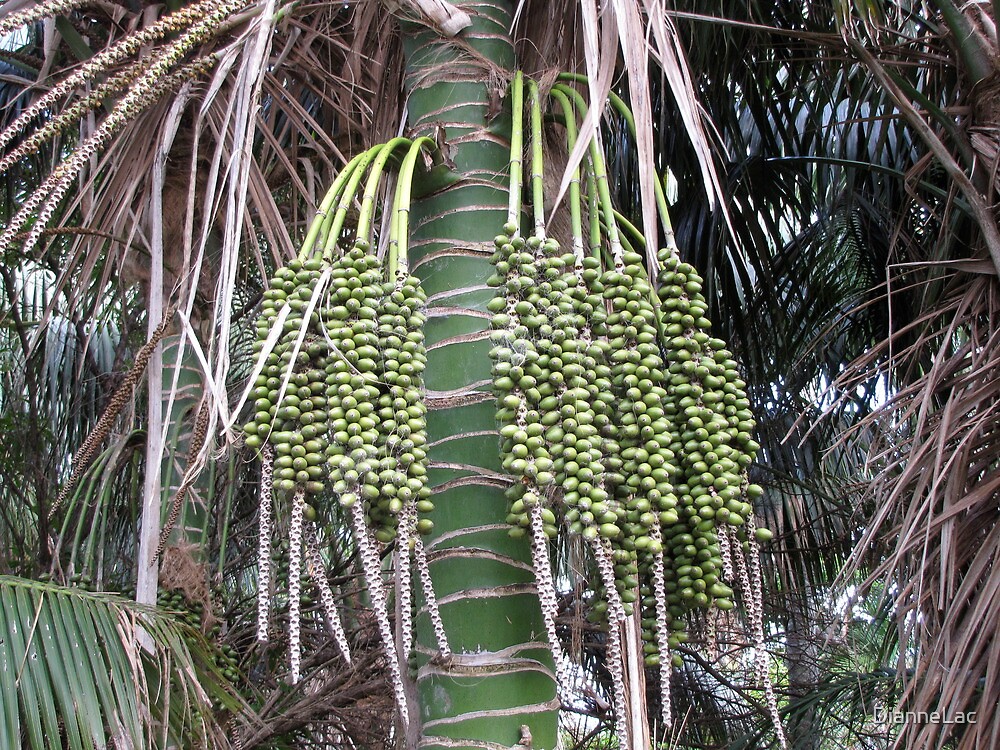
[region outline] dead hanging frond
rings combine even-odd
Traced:
[[[113,428],[115,420],[123,408],[131,399],[142,375],[155,349],[166,333],[173,318],[174,310],[170,307],[151,338],[137,353],[134,363],[110,399],[107,406],[94,428],[81,445],[74,457],[72,464],[73,468],[70,477],[66,480],[50,510],[50,518],[54,515],[70,495],[90,464],[101,445]]]
[[[859,426],[859,431],[874,437],[869,456],[875,477],[868,494],[875,512],[866,527],[848,575],[862,569],[871,570],[866,586],[885,581],[894,599],[902,636],[901,653],[915,654],[912,673],[903,669],[905,689],[901,705],[910,711],[937,711],[949,721],[959,714],[992,709],[1000,700],[1000,680],[991,666],[1000,663],[1000,645],[994,635],[1000,627],[1000,591],[995,570],[1000,554],[1000,519],[996,513],[1000,487],[1000,290],[995,274],[971,272],[975,264],[931,265],[905,270],[924,277],[928,293],[925,311],[845,372],[841,385],[846,389],[877,372],[887,372],[898,387],[885,404]],[[962,749],[995,745],[991,722],[964,726],[946,723],[907,724],[898,741],[912,747],[931,747],[952,740]]]
[[[311,678],[308,692],[290,691],[283,685],[272,689],[257,715],[245,714],[240,732],[243,748],[267,746],[269,740],[278,739],[282,740],[308,729],[311,739],[323,731],[330,747],[356,746],[380,750],[390,750],[395,747],[392,728],[384,719],[394,711],[392,692],[389,688],[384,654],[381,649],[369,647],[377,641],[377,635],[366,643],[368,648],[359,649],[352,664],[345,666],[340,655],[331,646],[309,663]],[[317,722],[317,716],[323,717],[322,722]]]

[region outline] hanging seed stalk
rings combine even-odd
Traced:
[[[293,496],[289,532],[288,600],[289,624],[290,680],[294,684],[300,680],[301,653],[301,592],[304,510],[304,490],[297,490]]]
[[[271,547],[273,519],[273,473],[274,451],[272,446],[264,445],[262,449],[259,512],[257,561],[258,565],[258,612],[257,641],[266,642],[269,637],[269,618],[272,581],[271,564]]]
[[[327,577],[324,563],[318,545],[314,531],[311,529],[307,537],[308,565],[309,576],[317,588],[328,625],[345,661],[350,665],[352,661],[348,639],[336,606],[335,598]]]
[[[404,727],[409,724],[408,708],[404,691],[399,657],[389,617],[385,590],[382,579],[380,559],[375,540],[371,536],[364,517],[364,511],[361,503],[355,503],[349,508],[356,542],[362,560],[364,574],[372,606],[383,643],[390,672],[390,677],[395,694],[397,705]]]

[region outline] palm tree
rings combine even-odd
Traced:
[[[951,286],[936,278],[906,265],[908,287],[888,305],[875,286],[891,263],[962,259],[956,239],[991,246],[986,177],[972,168],[983,138],[966,143],[949,116],[961,82],[989,79],[982,62],[990,42],[990,14],[934,3],[956,38],[973,35],[978,44],[949,47],[934,36],[933,14],[920,3],[887,3],[881,26],[820,3],[748,5],[745,17],[724,6],[726,20],[685,13],[680,4],[666,17],[657,3],[613,3],[602,16],[594,3],[401,3],[399,34],[387,6],[226,2],[168,3],[169,15],[142,4],[43,3],[4,19],[14,36],[8,56],[25,86],[50,86],[50,96],[31,114],[7,141],[5,194],[12,218],[3,242],[24,242],[52,272],[40,321],[74,320],[79,343],[97,335],[92,319],[112,320],[120,355],[161,337],[165,355],[150,345],[148,396],[132,408],[142,367],[134,367],[114,402],[127,417],[71,465],[68,446],[23,453],[52,459],[25,489],[29,506],[5,504],[4,527],[19,555],[46,566],[53,487],[80,484],[52,519],[61,525],[56,561],[73,560],[69,573],[125,588],[135,579],[133,567],[99,562],[139,554],[140,599],[155,601],[157,548],[171,542],[237,602],[251,589],[255,546],[246,536],[257,499],[206,478],[216,434],[237,445],[230,393],[242,392],[251,367],[249,316],[274,270],[294,257],[326,187],[352,158],[400,131],[413,140],[429,135],[435,160],[409,206],[408,262],[426,292],[431,481],[439,487],[426,546],[450,655],[442,658],[428,600],[418,610],[415,686],[407,683],[411,732],[472,742],[556,744],[556,691],[527,540],[507,536],[487,341],[492,241],[510,218],[506,176],[511,159],[508,84],[517,65],[551,87],[550,69],[589,73],[591,101],[604,101],[621,44],[638,130],[616,122],[604,140],[619,181],[620,205],[653,244],[657,234],[650,165],[667,163],[681,181],[681,201],[673,210],[680,245],[705,271],[711,314],[742,349],[767,437],[781,437],[851,359],[859,363],[832,415],[799,451],[763,438],[770,471],[785,483],[774,512],[780,580],[800,587],[783,614],[799,630],[810,602],[829,590],[831,573],[802,547],[849,554],[860,530],[876,541],[887,519],[919,524],[936,500],[910,501],[948,483],[922,483],[919,470],[945,415],[990,415],[989,341],[977,326],[994,276],[961,283],[982,265],[959,266]],[[900,618],[916,605],[944,636],[934,648],[966,655],[962,671],[984,679],[990,644],[959,632],[962,619],[987,608],[987,598],[966,610],[925,612],[948,581],[919,595],[900,589]],[[978,556],[943,556],[971,596],[987,596],[990,517],[961,503],[989,503],[970,483],[954,497]],[[877,419],[899,403],[905,451],[887,450],[876,466],[889,506],[866,494],[860,516],[842,498],[844,483],[858,480],[859,456],[891,435]],[[951,416],[956,431],[936,466],[972,465],[986,488],[995,468],[988,431],[968,431]],[[943,682],[914,680],[916,707],[978,705],[997,691],[993,682]],[[359,550],[342,534],[348,519],[326,508],[319,536],[330,544],[321,561],[344,599],[356,594],[332,572]],[[751,156],[728,166],[729,182],[720,187],[693,92],[698,90],[732,153]],[[899,551],[863,563],[912,578],[913,533],[903,533]],[[41,364],[33,319],[13,328],[31,378]],[[929,366],[928,352],[944,340],[974,367]],[[110,466],[146,484],[141,494],[100,483]],[[651,51],[667,83],[646,103],[646,64]],[[950,177],[924,171],[913,201],[907,171],[927,167],[929,149]],[[945,63],[896,68],[893,56],[961,62],[966,80]],[[837,472],[813,472],[811,451],[830,447]],[[922,310],[913,327],[891,328],[887,311]],[[303,664],[314,682],[324,680],[337,654]],[[835,72],[851,59],[847,74],[815,76],[817,47]],[[728,209],[728,221],[705,211],[707,192]],[[879,341],[903,347],[904,359],[883,360]],[[179,533],[160,540],[177,500]],[[8,299],[18,298],[18,270],[4,276]],[[270,670],[279,656],[267,651],[247,662]],[[902,395],[880,410],[871,407],[880,390]],[[243,448],[228,474],[235,478],[253,452]],[[142,299],[112,282],[120,277],[138,282]],[[938,729],[916,728],[908,741],[936,739]],[[186,494],[173,490],[185,477],[203,483]],[[892,378],[862,368],[890,362]],[[939,133],[918,126],[922,106]],[[562,241],[574,233],[554,222],[550,231]],[[729,241],[729,228],[742,238],[746,256]],[[948,203],[950,184],[958,185],[963,201]],[[724,42],[729,55],[699,56]],[[678,50],[689,50],[694,84]],[[93,528],[84,523],[91,508],[101,509]],[[83,411],[80,435],[96,420]],[[834,112],[846,127],[825,127]]]
[[[280,208],[265,186],[304,186],[300,164],[287,155],[317,137],[314,124],[338,95],[371,107],[329,72],[303,84],[295,98],[284,93],[302,80],[301,68],[261,68],[280,33],[297,37],[296,8],[210,2],[182,8],[158,21],[111,8],[45,21],[47,33],[66,42],[49,48],[39,70],[46,73],[64,53],[88,61],[13,126],[11,134],[37,116],[49,116],[36,138],[19,142],[8,157],[13,165],[47,145],[53,155],[67,152],[61,166],[43,179],[10,219],[4,240],[34,246],[52,215],[133,247],[146,238],[149,260],[127,251],[126,268],[140,281],[148,341],[68,472],[62,495],[39,518],[64,509],[75,515],[86,509],[89,495],[72,495],[113,423],[109,420],[131,400],[143,368],[149,371],[137,596],[150,602],[156,587],[155,564],[178,514],[171,512],[161,529],[162,490],[178,459],[164,455],[167,442],[182,454],[180,475],[206,460],[201,435],[228,421],[228,405],[218,395],[227,391],[229,344],[218,334],[228,331],[235,280],[245,267],[236,242],[242,235],[244,196],[253,195],[254,219],[280,217]],[[546,545],[539,525],[532,547],[496,521],[506,514],[499,466],[482,465],[482,444],[495,440],[487,357],[482,357],[488,326],[484,309],[495,294],[482,283],[490,268],[486,252],[497,232],[520,216],[505,187],[511,156],[503,95],[515,61],[510,31],[514,7],[456,7],[440,4],[451,16],[422,18],[420,5],[408,9],[405,84],[415,144],[431,143],[434,157],[450,169],[449,184],[414,200],[395,194],[414,231],[388,234],[403,262],[422,277],[429,297],[427,333],[430,439],[449,448],[431,467],[438,487],[437,537],[429,538],[431,578],[438,581],[440,616],[448,624],[443,645],[423,634],[416,664],[423,736],[511,743],[522,737],[547,746],[556,744],[556,699],[550,658],[541,635],[546,629],[527,569],[541,565]],[[199,358],[204,387],[217,401],[201,411],[186,449],[177,439],[182,391],[172,373],[188,373]],[[74,275],[86,268],[109,267],[109,243],[70,241],[65,250],[69,262],[54,283],[54,295],[65,294]],[[301,505],[293,498],[288,578],[294,681],[297,670]],[[588,35],[606,46],[634,37],[644,25],[637,7],[618,10],[620,30],[608,18]],[[322,53],[353,62],[336,44],[354,33],[360,46],[380,10],[374,7],[354,15],[353,25],[323,38]],[[215,264],[202,262],[215,240],[221,264],[205,340],[197,338],[199,297]],[[279,258],[297,243],[282,221],[262,221],[266,247]],[[251,118],[253,101],[264,101],[272,125],[260,150],[246,151],[256,129]],[[145,161],[150,180],[115,185],[114,161]],[[221,62],[196,115],[184,114],[199,75]],[[366,533],[358,526],[355,537],[370,580],[379,576]],[[595,93],[608,89],[610,68],[599,69],[593,52],[588,57]],[[622,250],[610,212],[604,230],[591,210],[597,239],[606,231],[617,259]],[[630,54],[628,65],[637,92],[644,90],[645,58]],[[655,238],[651,181],[645,179],[645,235]],[[110,97],[112,112],[95,123],[76,119]],[[70,8],[41,6],[9,21],[10,26]],[[65,107],[78,84],[95,89],[77,110]],[[648,154],[649,133],[640,95],[637,139]],[[651,26],[666,56],[673,54],[665,21]],[[611,654],[616,703],[623,699],[620,657]],[[204,553],[189,545],[174,548],[195,570]],[[340,112],[336,121],[350,147],[359,130]],[[101,288],[84,302],[67,293],[73,311],[99,305]],[[336,25],[344,14],[310,9],[311,19]],[[430,598],[417,629],[432,631],[435,608]],[[375,610],[384,609],[380,581],[368,580]],[[562,91],[567,131],[577,93]],[[604,566],[606,595],[616,598],[609,557]],[[70,179],[85,178],[82,194],[66,200]],[[211,157],[203,157],[202,138],[226,145]],[[190,504],[179,490],[168,495],[181,515]],[[139,20],[141,31],[119,36],[115,24],[131,23]],[[604,512],[599,528],[606,537],[620,533]],[[221,211],[206,198],[220,189],[229,194]],[[142,43],[154,45],[154,55],[132,62]],[[386,638],[395,683],[404,680]],[[179,306],[180,330],[171,330],[173,306]],[[596,7],[585,7],[585,23],[597,22]],[[400,180],[415,166],[409,156],[400,168]],[[619,705],[618,735],[624,739],[625,718]],[[142,124],[156,128],[153,150]],[[447,119],[452,108],[464,113],[455,125]],[[553,8],[552,20],[562,21],[567,9]],[[599,186],[602,167],[594,160],[591,167]],[[402,717],[409,713],[405,696],[399,703]],[[465,266],[443,275],[436,267]],[[129,207],[143,206],[135,223]],[[224,62],[236,50],[236,68]],[[79,141],[66,133],[81,127]],[[299,197],[287,203],[297,213]],[[188,389],[199,380],[185,376]]]

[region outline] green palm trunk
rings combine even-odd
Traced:
[[[534,748],[552,748],[556,745],[558,699],[526,539],[511,539],[504,519],[508,511],[498,454],[494,398],[491,390],[489,316],[484,307],[494,292],[486,286],[494,237],[506,221],[510,117],[496,105],[515,58],[510,37],[510,3],[456,3],[475,19],[460,37],[475,53],[466,52],[427,29],[408,28],[406,45],[409,122],[416,133],[444,139],[461,180],[447,189],[422,198],[412,206],[409,261],[428,295],[427,320],[429,429],[432,482],[435,486],[434,532],[427,540],[431,572],[452,656],[438,659],[432,625],[425,609],[418,614],[418,692],[422,747],[490,747],[515,745],[530,731]]]
[[[205,390],[204,376],[199,367],[190,342],[181,350],[181,335],[164,338],[164,389],[163,414],[168,426],[168,439],[161,469],[161,482],[163,502],[162,524],[169,522],[173,529],[169,542],[187,541],[200,545],[204,543],[207,509],[205,505],[205,494],[208,488],[209,471],[201,471],[191,488],[186,488],[179,505],[177,518],[170,521],[172,507],[182,487],[189,464],[194,457],[191,451],[200,404]]]

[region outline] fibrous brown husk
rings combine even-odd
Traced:
[[[158,578],[160,587],[169,590],[180,591],[188,602],[202,604],[201,621],[202,630],[207,633],[219,620],[214,616],[208,583],[207,566],[197,561],[193,555],[196,545],[185,542],[168,546],[164,549]]]

